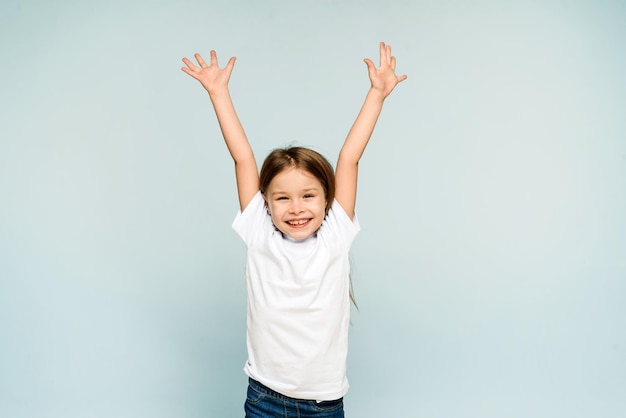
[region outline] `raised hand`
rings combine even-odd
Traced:
[[[335,198],[349,217],[353,217],[356,200],[358,169],[358,163],[370,139],[386,98],[399,82],[406,80],[406,75],[397,76],[395,72],[396,60],[391,54],[391,47],[380,42],[380,65],[377,69],[373,62],[368,57],[364,60],[367,65],[371,86],[359,113],[347,136],[338,158],[336,169],[335,181],[336,185]]]
[[[380,45],[380,65],[377,69],[371,59],[365,57],[364,62],[366,63],[372,88],[381,92],[383,97],[387,97],[395,87],[399,83],[405,80],[408,76],[404,75],[396,76],[395,72],[396,64],[396,58],[391,55],[391,46],[381,42]]]
[[[210,65],[207,65],[199,53],[194,54],[199,66],[197,66],[188,59],[183,57],[183,61],[186,66],[181,68],[182,71],[199,81],[210,94],[222,88],[227,88],[228,84],[234,65],[236,59],[235,57],[231,57],[226,65],[223,69],[219,68],[215,50],[210,50]]]
[[[247,137],[235,110],[228,88],[228,84],[235,62],[235,57],[231,57],[224,68],[219,68],[216,53],[213,49],[210,53],[210,65],[206,64],[200,54],[194,54],[198,67],[187,58],[183,58],[186,67],[182,67],[181,70],[201,83],[208,92],[216,114],[224,140],[235,164],[235,169],[240,207],[242,211],[252,199],[259,189],[259,177],[256,163],[252,149],[249,144]]]

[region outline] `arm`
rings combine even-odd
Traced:
[[[367,65],[371,86],[368,92],[364,103],[354,123],[347,136],[339,155],[336,170],[336,187],[335,198],[350,217],[354,216],[356,197],[358,170],[358,163],[369,141],[383,106],[384,100],[398,84],[406,79],[407,75],[395,76],[396,59],[391,54],[391,47],[380,42],[380,65],[378,69],[368,57],[364,60]]]
[[[235,169],[240,209],[244,210],[259,189],[259,175],[253,152],[243,128],[237,115],[227,86],[235,63],[235,57],[231,58],[223,69],[219,68],[215,51],[211,51],[210,67],[208,66],[199,54],[194,54],[199,66],[199,68],[186,58],[182,59],[187,67],[182,67],[182,71],[199,81],[208,92],[216,114],[224,140],[235,165]]]

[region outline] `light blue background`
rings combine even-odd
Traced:
[[[233,169],[207,96],[199,84],[180,71],[182,57],[217,49],[222,65],[231,54],[239,57],[230,84],[235,103],[260,162],[271,148],[291,143],[311,145],[334,160],[369,86],[363,57],[377,58],[379,40],[392,44],[400,72],[410,76],[389,98],[362,164],[357,209],[363,228],[353,248],[353,279],[360,310],[352,316],[349,374],[352,386],[345,403],[348,417],[488,418],[623,417],[626,410],[626,103],[626,3],[619,1],[356,1],[328,0],[306,1],[2,1],[0,9],[0,417],[243,417],[245,341],[244,245],[230,228],[237,206]]]

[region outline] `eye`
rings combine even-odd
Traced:
[[[285,196],[280,196],[275,199],[277,200],[287,200],[287,197]]]
[[[304,198],[313,198],[316,196],[312,194],[306,194],[305,193]]]

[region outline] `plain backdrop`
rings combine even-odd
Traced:
[[[154,1],[2,0],[0,12],[0,416],[8,418],[53,417],[242,417],[247,380],[242,370],[245,359],[245,247],[230,227],[238,208],[233,167],[203,87],[180,70],[182,57],[217,50],[222,66],[231,55],[238,57],[230,83],[233,99],[259,161],[273,148],[290,144],[312,146],[333,161],[369,87],[364,57],[378,61],[378,41],[390,43],[397,58],[397,72],[409,76],[389,97],[361,165],[357,211],[363,228],[352,249],[352,275],[359,310],[352,310],[347,417],[474,418],[621,418],[626,410],[626,58],[626,4],[618,0],[480,0]]]

